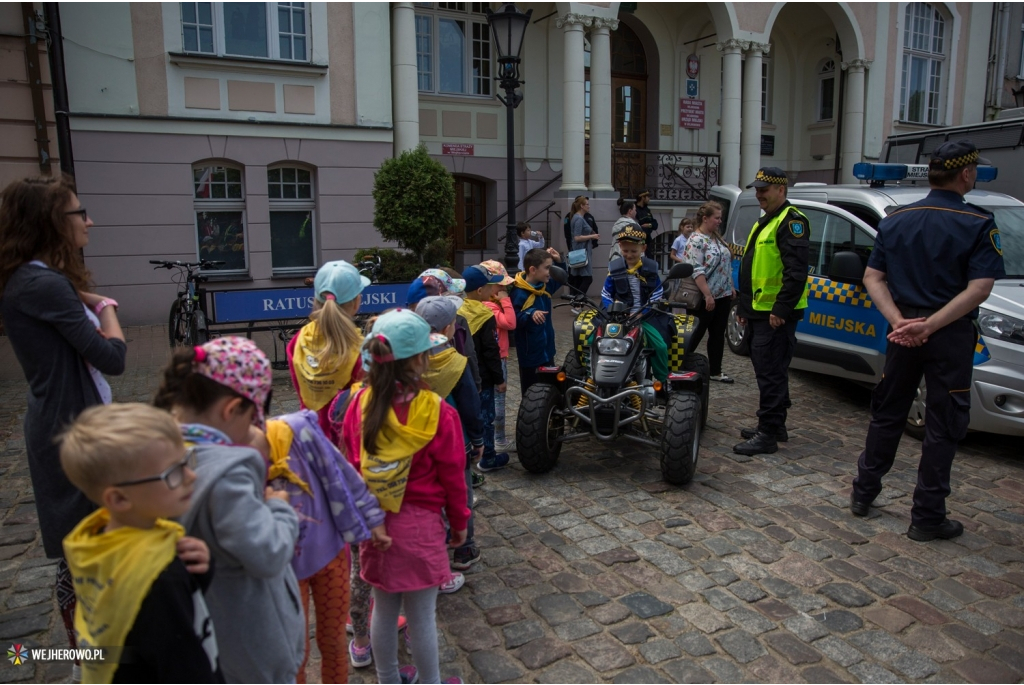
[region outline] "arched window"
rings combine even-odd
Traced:
[[[217,163],[195,164],[193,171],[195,225],[197,233],[197,254],[202,259],[226,262],[218,268],[219,272],[247,272],[247,253],[245,223],[245,204],[243,174],[242,169]]]
[[[927,3],[909,3],[906,7],[904,16],[902,70],[900,96],[899,119],[906,122],[939,125],[943,123],[942,104],[946,78],[946,66],[949,43],[947,39],[947,20],[937,6]]]
[[[304,168],[292,166],[273,166],[267,169],[270,222],[272,270],[275,275],[310,271],[316,267],[315,197],[312,172]]]
[[[836,78],[835,77],[835,61],[832,59],[826,59],[820,63],[818,71],[818,96],[817,121],[832,121],[834,113],[834,102]]]

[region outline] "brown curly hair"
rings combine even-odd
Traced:
[[[76,247],[65,211],[76,190],[74,179],[67,175],[59,174],[52,177],[27,178],[10,183],[0,195],[0,295],[16,268],[34,259],[41,259],[65,275],[77,290],[89,290],[90,274],[86,268],[80,250]]]

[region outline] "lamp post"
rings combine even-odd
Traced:
[[[520,54],[526,30],[532,13],[532,9],[523,14],[512,2],[504,4],[497,13],[487,9],[487,18],[491,28],[497,56],[499,86],[506,94],[497,98],[506,106],[507,118],[507,188],[508,198],[507,227],[504,262],[509,272],[518,268],[518,235],[516,230],[515,171],[514,146],[514,110],[522,101],[523,95],[515,90],[522,84],[519,76]]]

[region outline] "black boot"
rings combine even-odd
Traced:
[[[951,539],[960,536],[964,531],[963,525],[960,521],[950,520],[947,517],[942,523],[931,526],[923,526],[911,525],[908,530],[907,536],[914,541],[925,542],[933,540],[937,538],[942,539]]]
[[[860,501],[856,499],[854,494],[851,492],[850,501],[850,510],[853,515],[860,517],[867,516],[870,510],[870,506],[871,502]]]
[[[788,432],[784,425],[779,429],[775,435],[776,442],[788,442]],[[752,438],[757,434],[758,430],[757,428],[745,428],[741,430],[741,437],[748,440]]]
[[[735,453],[751,456],[759,454],[768,454],[775,453],[778,449],[777,442],[775,438],[766,433],[758,432],[751,438],[745,442],[737,444],[732,448]]]

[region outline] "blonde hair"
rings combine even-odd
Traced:
[[[586,196],[581,196],[576,197],[572,205],[571,210],[571,214],[575,214],[580,211],[584,203],[590,199]]]
[[[82,412],[77,419],[60,437],[60,463],[69,480],[92,500],[98,503],[105,488],[115,483],[131,479],[144,459],[149,447],[153,441],[164,440],[175,446],[182,446],[183,442],[178,425],[169,413],[149,405],[137,403],[92,406]]]
[[[319,364],[329,369],[335,369],[351,356],[352,352],[359,349],[363,340],[363,335],[350,317],[334,299],[329,298],[322,304],[316,301],[309,318],[317,324],[317,343],[322,339],[323,344],[317,356]]]

